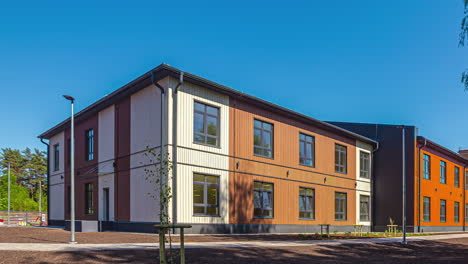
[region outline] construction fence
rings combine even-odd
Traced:
[[[47,225],[47,212],[27,211],[10,211],[10,225],[26,226],[27,225]],[[0,225],[3,224],[8,224],[8,211],[0,211]]]

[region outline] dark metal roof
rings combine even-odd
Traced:
[[[310,117],[261,99],[206,79],[190,73],[184,72],[184,81],[190,82],[216,91],[231,96],[242,98],[258,105],[269,109],[273,111],[282,113],[305,122],[309,122],[326,130],[333,132],[374,145],[378,143],[371,139],[339,127]],[[168,76],[178,78],[182,70],[176,68],[164,63],[146,73],[110,94],[87,107],[75,115],[75,122],[78,122],[102,110],[124,98],[131,95],[139,90],[151,85],[150,77],[152,72],[154,74],[156,81]],[[70,119],[67,119],[37,137],[47,139],[58,133],[70,126]]]
[[[424,144],[426,141],[427,146],[432,148],[436,150],[465,164],[466,165],[468,165],[468,159],[465,158],[458,153],[444,147],[422,136],[418,136],[417,139],[417,140],[420,144]]]

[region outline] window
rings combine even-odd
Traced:
[[[93,185],[92,183],[89,183],[85,184],[85,214],[90,215],[94,214],[93,201]]]
[[[446,200],[442,200],[441,198],[440,203],[440,222],[446,222]]]
[[[315,166],[314,161],[315,152],[314,145],[314,137],[302,133],[301,132],[299,136],[300,158],[300,164],[303,165],[313,167]]]
[[[220,140],[220,123],[219,108],[211,106],[198,102],[194,102],[194,125],[193,129],[194,135],[194,142],[196,143],[208,145],[213,146],[219,146]]]
[[[423,178],[429,180],[430,178],[430,169],[431,159],[429,155],[425,154],[424,153],[423,164]]]
[[[459,185],[460,171],[459,167],[456,167],[455,165],[454,170],[454,186],[456,187],[460,187]]]
[[[54,171],[58,171],[60,168],[60,163],[59,165],[60,160],[59,156],[60,152],[60,148],[59,144],[55,144],[53,147],[54,151]]]
[[[465,205],[465,223],[468,223],[468,203],[466,204]]]
[[[215,216],[219,215],[219,176],[206,175],[195,173],[193,175],[193,215],[208,215]]]
[[[94,130],[92,129],[86,131],[86,146],[85,144],[86,149],[85,154],[86,152],[86,157],[85,157],[87,161],[90,161],[94,159]]]
[[[269,158],[273,158],[273,125],[269,123],[258,120],[254,120],[254,153],[255,155]]]
[[[446,162],[442,161],[440,161],[440,183],[446,184]]]
[[[454,222],[457,223],[459,222],[459,211],[460,207],[459,206],[459,202],[454,202]]]
[[[347,193],[336,192],[335,195],[335,220],[343,221],[347,219]]]
[[[370,154],[366,152],[360,151],[360,177],[363,178],[369,179],[370,177]]]
[[[71,165],[71,140],[72,139],[68,138],[67,143],[67,147],[68,151],[66,152],[68,152],[67,163],[69,165]]]
[[[337,144],[335,144],[335,171],[341,173],[347,173],[347,148],[344,146]]]
[[[431,207],[430,202],[430,198],[428,197],[424,197],[423,200],[423,219],[425,222],[429,222],[430,220]]]
[[[299,218],[302,219],[314,219],[315,217],[315,190],[310,188],[306,188],[300,187],[299,190]]]
[[[67,200],[68,198],[67,204],[67,208],[68,210],[67,211],[69,215],[71,212],[71,187],[69,184],[67,187]]]
[[[466,171],[465,174],[465,189],[468,190],[468,171]]]
[[[273,218],[273,184],[264,182],[254,181],[254,217],[265,218]]]
[[[370,202],[370,196],[360,195],[360,221],[369,221]]]

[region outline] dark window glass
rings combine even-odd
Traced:
[[[60,152],[60,148],[59,144],[55,144],[53,147],[54,151],[54,171],[58,171],[60,168],[60,156],[59,158]]]
[[[370,202],[370,196],[360,195],[360,221],[369,221]]]
[[[343,146],[344,145],[335,144],[335,171],[341,173],[347,173],[347,147]]]
[[[459,182],[460,175],[460,171],[459,167],[454,167],[454,186],[456,187],[460,187]]]
[[[337,192],[335,194],[335,220],[338,220],[343,221],[347,219],[347,193]]]
[[[442,161],[440,161],[440,183],[446,184],[446,162]]]
[[[301,133],[299,135],[299,150],[300,148],[299,154],[300,164],[302,165],[314,167],[315,166],[314,161],[314,155],[315,151],[314,146],[314,137]]]
[[[273,184],[265,182],[254,181],[254,217],[267,218],[273,218]]]
[[[431,160],[429,155],[425,154],[424,153],[423,164],[423,178],[429,180],[430,178],[430,166]]]
[[[67,143],[67,150],[68,148],[67,152],[68,156],[67,154],[67,164],[70,165],[71,163],[71,140],[72,139],[68,138]]]
[[[459,202],[454,202],[454,222],[457,223],[459,222],[459,208],[460,210]]]
[[[273,156],[273,125],[269,123],[258,120],[254,120],[254,155],[270,158],[274,157]]]
[[[366,152],[360,151],[360,177],[363,178],[369,179],[370,177],[370,154]]]
[[[202,174],[194,173],[193,176],[193,215],[206,215],[219,216],[219,176],[206,175]]]
[[[314,219],[315,217],[315,190],[310,188],[304,188],[300,187],[299,190],[299,218],[306,219]]]
[[[446,200],[442,200],[441,198],[440,203],[440,222],[446,222]]]
[[[211,106],[198,102],[194,102],[194,125],[193,129],[194,135],[194,142],[196,143],[209,145],[214,146],[219,146],[220,134],[220,123],[219,108]]]
[[[85,214],[90,215],[94,214],[93,201],[93,185],[92,183],[89,183],[85,184]]]
[[[465,205],[465,223],[468,223],[468,203],[466,204]]]
[[[92,129],[86,131],[86,146],[85,144],[86,150],[86,160],[89,161],[94,159],[94,130]]]
[[[428,197],[424,197],[423,200],[423,219],[425,222],[429,222],[430,220],[431,207],[430,204],[430,198]]]

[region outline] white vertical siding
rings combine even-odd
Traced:
[[[49,143],[49,179],[50,189],[49,193],[50,213],[50,220],[64,220],[64,164],[64,153],[65,141],[64,132],[62,132],[50,138]],[[55,171],[54,168],[54,145],[58,144],[60,149],[59,156],[59,170]]]
[[[372,169],[372,153],[373,149],[371,145],[358,141],[356,143],[356,173],[357,183],[356,189],[361,191],[356,191],[356,223],[368,226],[370,226],[371,215],[372,209],[371,205],[372,203],[371,187]],[[369,169],[370,170],[369,179],[361,178],[360,175],[360,153],[361,151],[369,153],[370,160],[370,164]],[[360,195],[369,196],[369,204],[370,202],[369,209],[370,207],[369,214],[369,221],[360,221]]]
[[[99,112],[98,119],[99,133],[98,144],[99,180],[98,184],[99,190],[98,196],[99,202],[99,220],[104,220],[104,210],[103,203],[104,205],[103,188],[109,188],[109,220],[114,221],[114,168],[113,166],[115,154],[114,146],[115,132],[115,107],[113,105]]]
[[[132,95],[131,98],[131,109],[130,150],[131,154],[130,159],[130,221],[151,222],[159,221],[159,202],[150,196],[149,192],[157,197],[156,189],[156,184],[149,181],[145,172],[145,165],[149,165],[149,159],[143,155],[147,147],[153,148],[161,145],[160,144],[160,89],[154,86],[149,86]]]
[[[177,188],[176,192],[177,198],[177,221],[180,223],[228,223],[229,220],[228,215],[228,179],[229,159],[227,155],[229,154],[229,97],[212,91],[208,89],[185,82],[179,89],[178,96],[177,145],[180,146],[177,150]],[[199,217],[193,216],[193,174],[194,172],[220,176],[219,210],[220,212],[220,217]],[[211,147],[193,143],[193,109],[195,100],[209,104],[220,108],[220,147]],[[171,77],[167,83],[168,87],[173,88],[179,81]],[[169,108],[169,112],[172,112],[172,108]]]

